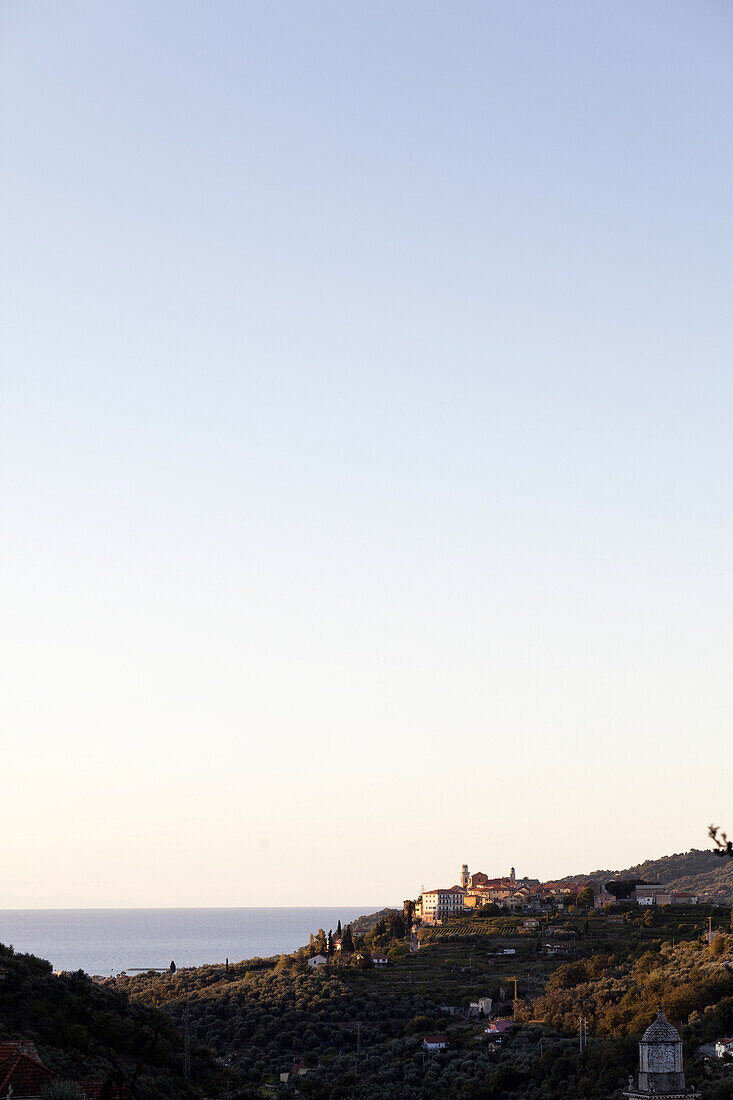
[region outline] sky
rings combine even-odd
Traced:
[[[711,821],[733,830],[731,692],[733,154],[732,10],[726,0],[389,2],[26,0],[0,9],[0,247],[1,691],[0,907],[392,904],[456,880],[459,868],[550,878],[706,846]]]

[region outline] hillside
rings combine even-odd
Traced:
[[[133,1002],[164,1007],[179,1028],[188,1013],[192,1035],[246,1081],[242,1097],[293,1096],[293,1084],[309,1100],[576,1100],[605,1100],[619,1094],[637,1064],[637,1037],[655,1017],[660,1002],[671,1020],[683,1029],[689,1085],[701,1088],[703,1100],[718,1100],[733,1095],[725,1066],[707,1065],[695,1053],[699,1045],[733,1029],[733,936],[726,935],[730,910],[702,906],[621,912],[557,910],[552,918],[566,947],[559,957],[542,952],[540,939],[522,928],[521,916],[465,914],[429,931],[418,950],[376,928],[366,937],[368,948],[388,952],[388,966],[347,964],[338,956],[317,971],[308,968],[305,953],[161,973],[137,974],[128,985]],[[490,1012],[510,1027],[498,1041],[485,1031],[488,1020],[470,1006],[479,997],[491,998]],[[446,1035],[448,1048],[427,1055],[422,1044],[425,1035]],[[578,1051],[578,1017],[587,1018],[589,1045]],[[722,932],[710,946],[703,937],[709,916]]]
[[[350,922],[352,933],[362,935],[367,933],[374,929],[379,922],[386,920],[392,915],[401,914],[401,910],[388,907],[374,913],[359,916],[356,920]]]
[[[733,860],[720,858],[710,850],[691,849],[690,851],[645,861],[634,866],[618,870],[596,870],[590,874],[569,876],[562,880],[563,883],[593,882],[604,883],[613,878],[636,878],[651,882],[658,882],[669,886],[676,890],[696,893],[706,900],[722,904],[733,904]]]
[[[0,966],[3,978],[0,993],[0,1040],[29,1040],[34,1043],[44,1065],[65,1079],[93,1079],[107,1086],[126,1085],[133,1100],[192,1100],[196,1097],[216,1095],[239,1080],[216,1062],[211,1053],[191,1044],[191,1080],[184,1080],[183,1039],[168,1014],[151,1005],[132,1004],[126,992],[112,985],[98,985],[81,971],[55,976],[49,962],[31,955],[15,953],[12,947],[0,944]]]

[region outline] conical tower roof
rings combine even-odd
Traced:
[[[645,1044],[652,1043],[679,1043],[681,1040],[678,1032],[666,1019],[661,1009],[660,1009],[657,1017],[646,1030],[642,1038],[641,1042]]]

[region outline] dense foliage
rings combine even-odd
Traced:
[[[202,1096],[224,1087],[227,1074],[208,1053],[195,1050],[192,1059],[192,1080],[190,1084],[183,1079],[183,1050],[181,1037],[169,1015],[141,1002],[131,1003],[125,992],[111,985],[95,985],[83,972],[54,976],[49,962],[31,955],[15,953],[12,948],[0,944],[0,965],[6,972],[0,987],[0,1039],[32,1039],[44,1064],[67,1079],[91,1078],[126,1084],[133,1097],[145,1100]]]
[[[576,1096],[606,1098],[625,1085],[636,1066],[638,1035],[655,1016],[659,1000],[684,1037],[689,1081],[701,1089],[705,1100],[733,1097],[733,1081],[718,1064],[704,1063],[696,1054],[698,1045],[733,1029],[733,938],[729,938],[730,911],[691,908],[646,910],[630,907],[601,913],[578,910],[549,914],[543,919],[568,943],[568,958],[550,958],[541,950],[542,935],[524,930],[521,917],[489,911],[452,920],[446,934],[427,940],[418,952],[392,935],[400,926],[383,916],[371,925],[364,947],[387,952],[392,961],[387,968],[343,964],[335,952],[330,966],[310,971],[305,951],[295,956],[137,977],[132,984],[133,997],[165,1007],[179,1026],[188,1009],[193,1035],[241,1073],[252,1096],[264,1095],[262,1088],[289,1091],[294,1081],[282,1085],[279,1078],[298,1062],[305,1072],[295,1078],[301,1095],[319,1100],[386,1100],[512,1098],[559,1100]],[[498,1044],[485,1034],[486,1021],[468,1014],[470,1000],[490,995],[503,1016],[515,1015],[517,1027]],[[433,1032],[446,1033],[451,1043],[445,1052],[425,1053],[422,1038]],[[705,937],[708,914],[722,931],[709,946]],[[578,1050],[578,1020],[587,1020],[588,1046]],[[319,929],[309,952],[335,939]],[[500,954],[505,944],[514,946],[514,956]],[[512,1002],[516,976],[519,997]]]

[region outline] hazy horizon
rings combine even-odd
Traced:
[[[79,910],[109,909],[113,910],[136,909],[162,910],[169,909],[237,909],[241,908],[272,909],[286,908],[299,909],[322,908],[358,908],[361,903],[350,900],[346,902],[336,902],[325,905],[312,904],[294,905],[234,905],[220,904],[215,906],[201,904],[173,906],[159,905],[130,905],[98,906],[92,905],[24,906],[0,905],[0,911],[31,911],[35,909],[68,911]],[[642,863],[685,853],[671,852],[648,855],[626,864],[569,869],[542,877],[542,881],[557,881],[574,876],[591,875],[601,871],[620,872]],[[458,884],[460,867],[455,867],[453,876],[449,873],[435,876],[425,885],[428,890],[437,885],[446,886]],[[374,904],[365,905],[364,916],[383,908],[402,908],[405,897]],[[470,867],[471,874],[478,871],[496,872],[497,876],[508,874],[509,868],[478,865]],[[517,880],[539,877],[530,870],[517,871]],[[709,847],[704,845],[698,849],[692,846],[688,850],[710,851]],[[417,898],[419,888],[404,896]]]
[[[0,129],[5,155],[1,311],[4,371],[0,424],[5,551],[0,583],[2,617],[3,843],[0,908],[343,906],[366,894],[401,899],[456,878],[458,866],[548,879],[704,847],[711,821],[733,830],[728,770],[731,698],[731,297],[733,269],[731,7],[717,2],[528,3],[262,4],[72,0],[55,6],[32,0],[0,14]]]

